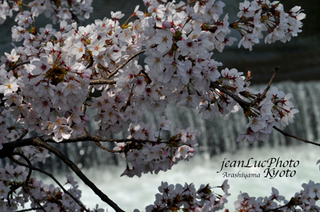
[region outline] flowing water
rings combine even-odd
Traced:
[[[229,182],[231,195],[226,207],[233,211],[233,204],[240,192],[247,192],[253,196],[267,196],[271,194],[271,188],[276,187],[282,196],[289,198],[301,190],[301,184],[312,180],[319,183],[320,172],[316,163],[320,156],[320,149],[312,145],[286,137],[277,132],[272,133],[268,142],[259,143],[250,146],[247,142],[236,143],[236,136],[243,131],[246,124],[244,117],[240,112],[231,115],[226,118],[222,117],[209,121],[202,119],[195,110],[190,110],[170,106],[166,112],[166,116],[172,120],[172,128],[190,126],[200,130],[200,153],[188,162],[181,162],[170,171],[156,175],[149,174],[138,178],[119,177],[126,167],[121,159],[118,166],[106,165],[95,166],[83,172],[103,191],[122,208],[126,211],[132,211],[136,208],[142,210],[149,204],[153,204],[157,188],[161,185],[161,181],[166,181],[170,184],[194,183],[196,187],[208,183],[212,186],[219,186],[227,178]],[[316,82],[301,83],[288,82],[275,85],[281,90],[293,93],[294,103],[300,112],[295,118],[295,122],[287,127],[286,131],[300,137],[319,142],[320,130],[320,116],[319,112],[320,98],[320,84]],[[282,167],[276,164],[271,166],[275,171],[279,171],[276,177],[264,167],[228,167],[219,172],[223,161],[250,161],[251,165],[254,161],[261,162],[268,160],[282,160],[282,164],[292,160],[295,166],[289,167]],[[102,207],[109,208],[106,204],[101,202],[86,186],[80,183],[80,187],[83,191],[83,202],[91,208],[98,204]],[[155,123],[158,114],[147,114],[146,119]],[[245,177],[244,174],[255,174],[255,176]],[[283,173],[289,168],[288,175]],[[236,177],[237,172],[241,174]],[[218,194],[220,190],[215,190]],[[259,87],[263,89],[264,85]]]
[[[204,155],[199,155],[188,162],[182,162],[169,171],[160,173],[157,175],[148,174],[138,178],[119,177],[125,167],[125,163],[117,167],[111,166],[96,167],[85,170],[85,174],[104,192],[123,209],[129,212],[135,209],[144,210],[146,206],[154,202],[158,187],[163,180],[171,184],[176,184],[193,183],[196,188],[203,184],[209,183],[212,187],[221,185],[224,180],[227,178],[230,186],[229,192],[231,195],[228,199],[229,201],[226,206],[230,211],[234,211],[233,204],[240,192],[248,192],[250,196],[269,196],[271,193],[271,188],[274,187],[278,189],[280,193],[288,199],[298,192],[302,189],[301,184],[310,181],[319,182],[320,171],[315,162],[320,158],[319,154],[320,150],[310,145],[301,145],[303,146],[287,147],[267,148],[259,149],[255,148],[250,150],[244,149],[235,154],[229,153],[225,153],[209,158]],[[280,171],[289,169],[292,173],[296,174],[292,177],[276,177],[270,180],[270,176],[265,177],[266,173],[264,168],[224,168],[223,172],[217,173],[221,168],[221,164],[224,159],[232,161],[237,161],[241,160],[248,161],[248,159],[253,158],[251,161],[262,161],[273,157],[278,158],[284,162],[288,160],[300,161],[296,168],[274,168]],[[97,204],[104,209],[108,208],[108,211],[114,211],[104,203],[90,190],[81,182],[79,188],[83,189],[82,198],[83,203],[92,208]],[[240,171],[247,174],[251,173],[260,174],[260,177],[245,178],[241,177],[235,178],[223,176],[224,171],[231,173],[237,173]],[[215,193],[221,193],[219,189],[215,189]]]

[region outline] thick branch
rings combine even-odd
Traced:
[[[84,135],[73,138],[67,139],[65,139],[58,143],[68,143],[85,142],[91,141],[96,142],[144,142],[149,142],[153,143],[157,141],[146,140],[136,139],[113,139],[103,138],[96,136],[90,136],[88,133]],[[30,138],[24,139],[16,143],[16,142],[3,143],[3,147],[0,151],[0,158],[5,158],[10,156],[15,148],[33,145],[35,145],[35,144],[34,141],[36,140],[40,140],[42,139],[38,137],[36,138]],[[57,142],[52,139],[47,139],[42,142],[49,143],[57,143]],[[162,143],[167,143],[164,141],[162,141]],[[40,146],[38,145],[36,145],[36,146]]]
[[[49,151],[53,153],[58,157],[73,170],[82,181],[94,191],[94,193],[98,195],[101,199],[103,201],[109,204],[115,211],[120,212],[125,212],[105,194],[92,182],[88,179],[74,163],[65,156],[58,150],[47,143],[42,141],[42,140],[38,138],[33,140],[33,144],[36,146],[40,146],[45,148]]]
[[[69,166],[82,181],[94,191],[94,193],[98,195],[101,199],[103,201],[109,204],[115,211],[120,212],[125,212],[105,194],[92,182],[88,179],[74,163],[65,156],[58,150],[47,143],[43,141],[38,137],[36,138],[30,138],[22,140],[21,141],[17,143],[13,142],[3,144],[3,148],[0,151],[0,158],[10,157],[10,155],[12,155],[14,149],[18,147],[33,145],[34,146],[39,146],[44,148],[51,152],[61,159],[65,164]],[[83,136],[83,139],[87,137],[91,137],[89,136]],[[49,141],[53,140],[52,139],[48,139]],[[88,141],[88,139],[85,140]]]

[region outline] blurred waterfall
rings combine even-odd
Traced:
[[[211,156],[224,152],[234,152],[242,148],[255,146],[257,147],[268,146],[272,147],[283,146],[294,144],[295,145],[301,143],[301,141],[286,137],[277,131],[274,131],[267,142],[257,142],[252,145],[247,142],[236,142],[237,136],[245,131],[245,126],[248,124],[241,110],[235,113],[232,113],[225,117],[219,117],[209,120],[205,120],[198,113],[198,111],[170,105],[164,114],[172,123],[172,132],[176,128],[185,128],[189,126],[200,131],[199,139],[200,147],[199,151],[208,153]],[[295,116],[294,123],[291,124],[284,130],[289,133],[312,141],[319,141],[320,129],[320,86],[319,82],[306,82],[302,83],[288,82],[273,84],[286,93],[292,93],[294,97],[293,102],[295,106],[300,112]],[[264,85],[252,87],[256,89],[265,89]],[[147,120],[152,120],[156,118],[149,119]]]
[[[198,152],[209,155],[211,157],[224,152],[234,153],[241,149],[250,148],[260,148],[262,147],[275,148],[292,145],[298,145],[303,142],[287,137],[276,131],[274,131],[267,142],[256,142],[252,145],[247,142],[236,142],[237,136],[245,131],[245,127],[247,123],[246,119],[241,111],[232,113],[225,117],[219,117],[209,120],[205,120],[199,115],[197,110],[190,109],[169,105],[165,113],[151,113],[147,112],[143,121],[153,123],[154,127],[157,126],[157,120],[161,115],[165,115],[167,119],[171,121],[171,134],[177,128],[185,128],[190,127],[197,130],[201,133],[198,138],[199,146]],[[318,141],[320,134],[320,82],[307,82],[301,83],[289,82],[285,82],[280,84],[273,84],[286,93],[292,93],[294,97],[293,102],[295,106],[300,112],[295,116],[294,123],[291,124],[284,130],[289,133],[312,141]],[[73,144],[65,144],[62,148],[60,143],[57,147],[80,167],[89,167],[106,164],[117,164],[119,158],[113,154],[104,151],[100,149],[92,142],[82,142],[77,145]],[[53,156],[47,160],[49,165],[54,170],[58,170],[63,167],[59,160]],[[119,138],[126,138],[125,128],[123,133],[112,136]],[[266,85],[260,85],[252,88],[259,89],[264,89]],[[103,143],[107,147],[112,148],[112,144]]]

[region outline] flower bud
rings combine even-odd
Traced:
[[[172,26],[172,24],[170,22],[166,21],[165,20],[162,24],[163,27],[166,28],[171,28]]]

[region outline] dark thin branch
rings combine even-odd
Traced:
[[[266,88],[261,96],[261,98],[265,98],[266,94],[270,88],[273,81],[276,75],[280,68],[281,67],[276,66],[275,69],[275,70],[271,78],[270,79],[268,84]]]
[[[200,1],[198,0],[190,0],[190,1],[186,3],[178,8],[176,9],[179,10],[180,10],[184,7],[188,5],[197,1]]]
[[[23,158],[23,159],[29,164],[27,165],[31,167],[32,165],[30,161],[26,156],[19,152],[15,152],[11,155],[14,156],[12,155],[17,155]],[[32,172],[33,168],[32,170],[30,167],[29,172],[25,181],[25,186],[29,186],[28,185]],[[12,157],[10,159],[14,162],[18,161]]]
[[[31,61],[27,61],[25,62],[17,63],[17,64],[7,70],[8,72],[15,69],[16,68],[20,66],[25,64],[29,64],[30,62]]]
[[[69,11],[71,14],[73,19],[77,22],[78,26],[81,26],[82,24],[82,23],[79,19],[77,15],[76,16],[70,8]]]
[[[282,206],[277,207],[279,208],[271,209],[264,209],[260,207],[263,211],[264,212],[275,212],[282,211],[281,209],[292,206],[299,205],[301,204],[301,202],[296,200],[293,199],[295,198],[291,198],[289,202],[286,204]]]
[[[28,209],[18,210],[15,212],[23,212],[34,211],[42,209],[43,208],[30,208]]]
[[[214,82],[211,82],[210,85],[210,87],[218,89],[219,91],[224,93],[231,97],[233,99],[242,107],[246,106],[250,106],[250,103],[242,99],[238,96],[221,86]]]
[[[98,147],[109,152],[115,153],[119,153],[121,151],[117,151],[104,147],[100,142],[96,141],[97,142],[94,142]]]
[[[276,75],[280,68],[281,67],[275,67],[275,70],[271,78],[270,79],[268,84],[263,93],[260,95],[252,102],[251,103],[250,105],[252,106],[256,104],[256,102],[261,101],[266,97],[266,94],[270,88],[273,81]]]
[[[318,146],[320,146],[320,144],[315,142],[314,142],[304,139],[301,138],[290,134],[274,126],[273,128],[281,133],[285,136],[289,137],[302,141],[306,143],[312,144]]]
[[[158,142],[159,144],[159,141],[144,140],[140,139],[113,139],[103,138],[96,136],[92,136],[88,134],[86,134],[74,138],[66,139],[65,139],[58,143],[67,143],[86,142],[90,141],[97,142],[139,142],[144,143],[148,142],[153,143]],[[21,141],[15,144],[15,142],[3,143],[3,147],[0,151],[0,158],[5,158],[10,156],[15,148],[33,145],[35,145],[34,141],[37,140],[42,140],[42,138],[38,137],[34,138],[30,138],[24,139]],[[57,142],[50,138],[51,139],[43,139],[45,143],[57,143]],[[160,141],[162,143],[166,143],[169,141]]]
[[[12,161],[18,164],[26,167],[30,169],[30,170],[34,170],[44,174],[48,176],[56,182],[61,189],[73,199],[82,209],[88,212],[90,211],[82,204],[82,203],[63,187],[63,185],[51,174],[36,167],[32,166],[30,162],[26,156],[21,153],[16,152],[12,154],[14,155],[18,155],[24,158],[28,163],[28,165],[16,160],[13,158],[11,158]],[[28,177],[26,181],[26,187],[29,180]]]
[[[58,150],[52,146],[38,138],[35,139],[33,139],[33,145],[38,146],[40,146],[47,149],[47,150],[51,152],[61,159],[65,164],[69,166],[82,181],[94,191],[94,193],[98,195],[101,199],[103,201],[110,205],[116,212],[125,212],[105,194],[92,182],[88,179],[74,163],[65,156]]]
[[[111,84],[111,85],[116,83],[116,82],[115,80],[105,79],[100,79],[96,80],[92,80],[90,81],[90,85],[96,85],[107,84]]]
[[[132,55],[125,61],[120,65],[112,72],[105,78],[110,79],[112,77],[121,69],[133,59],[137,56],[141,54],[146,51],[146,49],[142,49],[144,50],[141,50],[138,52]]]

